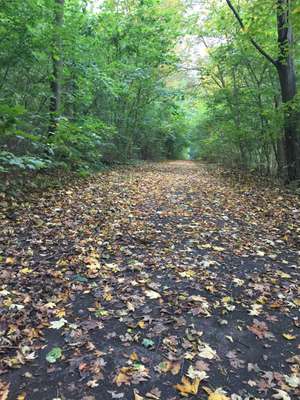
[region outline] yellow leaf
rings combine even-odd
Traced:
[[[208,400],[229,400],[229,397],[226,396],[222,393],[218,391],[216,391],[209,394]]]
[[[188,379],[187,377],[183,377],[182,380],[181,384],[179,384],[175,385],[175,388],[179,391],[182,396],[188,396],[189,394],[196,395],[198,391],[200,382],[200,378],[196,378],[192,380]]]
[[[65,310],[63,309],[59,309],[54,312],[54,313],[57,317],[61,318],[65,316],[66,314]]]
[[[226,296],[222,298],[222,302],[227,303],[231,301],[233,299],[229,296]]]
[[[130,384],[130,379],[127,373],[129,370],[129,368],[125,367],[124,366],[115,378],[114,381],[117,385],[117,386],[121,386],[123,384]]]
[[[174,375],[176,375],[179,373],[181,366],[180,362],[179,361],[175,361],[173,362],[168,360],[159,364],[159,368],[161,372],[165,373],[170,372]]]
[[[182,277],[191,278],[195,275],[195,271],[191,270],[186,270],[188,271],[179,272],[179,275]]]
[[[282,335],[285,339],[289,340],[293,340],[297,338],[296,337],[295,335],[292,335],[288,333],[283,333]]]
[[[3,304],[7,307],[9,307],[13,304],[11,299],[9,298],[5,300],[4,299]]]
[[[27,267],[23,268],[19,271],[23,274],[27,274],[33,271],[31,270],[33,269],[31,269]]]
[[[45,304],[45,307],[48,308],[52,309],[56,307],[56,304],[53,302],[49,302]]]
[[[142,319],[141,321],[139,321],[137,325],[142,329],[144,329],[145,325],[145,323]]]
[[[26,396],[26,393],[23,392],[23,394],[22,392],[19,396],[18,394],[17,400],[25,400]]]
[[[281,271],[277,271],[277,275],[284,279],[288,279],[292,277],[288,274]]]
[[[15,264],[15,258],[13,257],[7,257],[6,260],[6,264],[11,265]]]
[[[216,246],[211,247],[213,248],[213,250],[220,252],[224,251],[225,249],[222,247]]]
[[[206,248],[210,248],[213,247],[209,244],[204,244],[199,247],[206,249]]]
[[[130,360],[135,361],[139,360],[138,359],[138,356],[136,352],[132,352],[134,353],[131,353],[130,358]]]
[[[298,306],[300,306],[300,298],[297,298],[293,300],[294,304]]]
[[[112,296],[111,292],[108,292],[104,294],[103,297],[105,301],[111,301],[113,297]]]

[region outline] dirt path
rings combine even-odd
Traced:
[[[300,399],[299,241],[299,202],[294,196],[283,193],[277,189],[257,188],[250,185],[236,185],[194,162],[171,162],[144,166],[130,170],[109,172],[59,191],[51,191],[16,204],[12,216],[4,207],[1,215],[0,323],[0,399],[37,400],[67,400],[150,399],[173,400],[182,398],[218,400],[275,399]]]

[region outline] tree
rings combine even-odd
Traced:
[[[55,132],[57,125],[57,120],[59,117],[61,106],[61,99],[62,93],[61,84],[63,68],[62,40],[62,29],[64,21],[64,0],[55,0],[54,9],[54,25],[53,42],[52,59],[53,71],[50,80],[51,93],[49,105],[50,119],[49,130],[49,134],[53,134]]]
[[[17,0],[1,1],[0,24],[0,89],[0,173],[18,169],[27,172],[41,167],[76,170],[84,174],[93,169],[101,168],[103,163],[120,162],[142,158],[157,159],[179,155],[186,143],[182,138],[185,116],[181,114],[179,120],[173,117],[173,110],[178,106],[178,94],[167,86],[167,76],[175,70],[178,59],[174,50],[180,33],[184,8],[179,0],[106,0],[91,8],[86,0],[36,0],[21,2]]]
[[[287,168],[287,177],[290,182],[300,178],[300,154],[299,131],[299,113],[292,101],[295,100],[297,92],[295,68],[292,51],[293,45],[293,30],[291,20],[291,0],[276,0],[277,16],[278,49],[279,55],[277,60],[270,56],[255,40],[251,35],[249,39],[252,44],[269,62],[275,66],[278,74],[280,84],[282,101],[284,105],[284,146]],[[243,21],[231,0],[226,1],[243,30],[246,28]]]

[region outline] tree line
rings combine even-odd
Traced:
[[[186,144],[186,126],[180,104],[181,91],[167,87],[166,78],[175,70],[178,60],[174,49],[182,27],[183,5],[178,1],[141,0],[92,2],[81,0],[11,0],[1,1],[0,22],[0,145],[0,173],[5,174],[21,170],[60,169],[75,170],[83,174],[112,162],[127,162],[133,159],[153,159],[180,158]]]
[[[125,163],[134,160],[153,160],[187,158],[202,159],[266,174],[276,175],[288,182],[300,180],[300,122],[298,80],[299,66],[300,0],[199,0],[195,3],[184,0],[105,0],[100,2],[84,0],[12,0],[8,1],[0,0],[0,173],[2,178],[20,172],[47,170],[78,171],[82,176],[111,163]],[[197,45],[203,49],[194,66],[188,63],[179,47],[191,37],[194,43],[189,50],[191,58],[195,58]],[[188,72],[189,68],[196,69],[196,75]]]

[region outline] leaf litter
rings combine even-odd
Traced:
[[[30,195],[27,199],[13,200],[16,218],[13,222],[7,217],[8,199],[1,199],[0,281],[0,399],[119,399],[138,399],[175,400],[180,398],[217,400],[284,399],[298,399],[300,395],[299,242],[299,198],[278,188],[238,182],[218,169],[213,172],[200,163],[184,162],[169,162],[124,169],[120,168],[72,184],[65,188]]]

